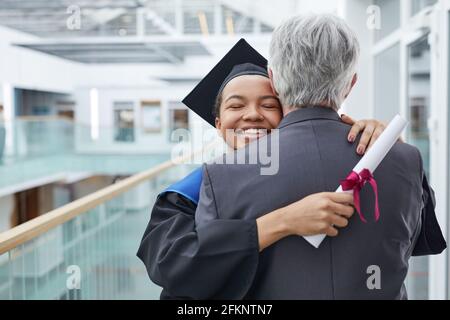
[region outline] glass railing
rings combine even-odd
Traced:
[[[155,168],[129,178],[28,222],[0,235],[0,299],[159,299],[160,289],[150,281],[143,264],[136,256],[137,249],[149,219],[153,204],[159,192],[194,169],[195,165],[175,165],[169,161]]]
[[[93,138],[92,129],[89,125],[72,121],[71,119],[59,117],[47,117],[23,117],[7,122],[0,122],[0,189],[9,187],[26,182],[43,179],[57,180],[62,179],[64,174],[85,172],[95,175],[131,175],[145,170],[169,159],[171,145],[167,140],[166,135],[154,135],[144,134],[140,128],[98,127],[97,136]],[[131,130],[135,131],[136,136],[130,134]],[[136,139],[130,141],[130,136]]]
[[[22,162],[28,160],[37,158],[68,154],[72,153],[74,149],[74,123],[70,119],[61,117],[25,117],[13,121],[5,122],[0,122],[0,130],[4,132],[0,134],[1,144],[3,143],[3,154],[0,158],[0,165],[5,165]]]
[[[17,118],[11,122],[0,121],[0,165],[9,165],[35,159],[78,154],[82,155],[121,154],[129,155],[134,154],[146,155],[151,154],[165,154],[170,150],[171,144],[165,132],[147,132],[141,127],[100,126],[95,128],[88,124],[74,121],[68,118],[53,116],[28,116]]]

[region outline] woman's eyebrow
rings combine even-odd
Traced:
[[[260,100],[271,99],[277,100],[278,102],[278,97],[271,95],[265,95],[267,96],[263,96],[259,97]]]
[[[229,97],[224,101],[226,102],[232,99],[246,100],[245,99],[243,96],[237,95],[233,95]]]

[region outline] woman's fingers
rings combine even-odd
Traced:
[[[377,126],[372,136],[368,149],[372,147],[374,143],[375,143],[386,128],[386,125],[380,122]]]
[[[357,153],[361,155],[363,155],[367,149],[367,148],[374,133],[376,128],[371,121],[368,121],[365,127],[358,145],[357,149]]]
[[[375,143],[382,133],[386,128],[385,124],[376,120],[361,120],[354,123],[353,124],[348,137],[348,142],[354,142],[357,136],[362,132],[361,138],[358,145],[357,150],[358,154],[362,155]],[[344,123],[351,124],[350,120],[347,119],[350,117],[342,115],[342,119]]]
[[[330,205],[330,211],[331,209],[334,213],[344,217],[349,218],[353,215],[354,211],[354,208],[351,206],[338,203],[336,203],[335,202]]]
[[[365,129],[366,125],[365,121],[356,121],[358,122],[354,123],[348,135],[348,141],[350,142],[354,142],[359,134],[359,133]]]
[[[342,228],[346,227],[348,224],[348,219],[343,217],[336,214],[332,214],[334,215],[331,215],[330,220],[331,225],[336,226]]]
[[[336,237],[338,234],[338,230],[332,226],[330,226],[326,229],[325,234],[328,236],[332,237]]]
[[[330,192],[325,194],[328,198],[329,199],[333,202],[344,204],[354,204],[354,200],[353,193],[339,192]]]

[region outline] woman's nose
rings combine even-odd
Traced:
[[[243,120],[250,121],[260,121],[264,120],[264,116],[259,112],[259,108],[256,106],[250,106],[246,111],[243,116]]]

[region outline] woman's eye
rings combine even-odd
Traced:
[[[233,109],[239,109],[244,107],[244,105],[236,104],[228,106],[228,108]]]
[[[279,108],[275,105],[262,105],[263,108],[270,109],[272,109]]]

